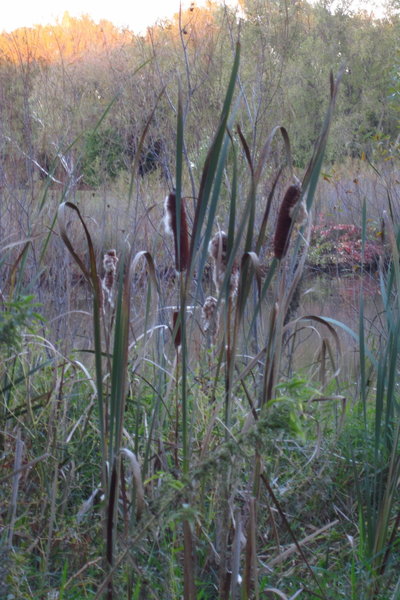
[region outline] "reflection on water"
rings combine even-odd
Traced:
[[[364,317],[363,321],[365,336],[370,344],[374,345],[381,331],[382,303],[378,278],[367,274],[363,276],[356,275],[333,277],[326,275],[307,278],[303,283],[299,309],[296,316],[314,315],[334,319],[342,323],[358,335],[359,330],[360,300],[362,293],[364,308]],[[306,369],[314,367],[315,374],[320,368],[320,362],[321,352],[325,352],[328,364],[330,351],[335,361],[339,358],[336,352],[335,336],[330,332],[328,327],[311,320],[307,323],[303,322],[298,323],[297,330],[302,328],[298,335],[290,339],[291,346],[289,350],[294,351],[293,369]],[[359,362],[358,354],[359,350],[357,342],[346,330],[338,326],[334,326],[340,343],[341,351],[341,379],[348,381],[357,374]]]
[[[296,325],[290,328],[285,338],[284,351],[285,355],[284,366],[286,373],[291,374],[301,371],[311,379],[321,377],[321,355],[325,355],[325,365],[332,375],[340,363],[340,382],[350,382],[357,379],[359,361],[357,341],[341,327],[334,326],[337,338],[326,326],[312,319],[297,320],[301,317],[310,315],[335,319],[359,335],[360,296],[362,291],[364,300],[364,326],[365,336],[371,347],[376,347],[381,330],[382,304],[378,279],[370,275],[336,276],[321,275],[306,278],[301,285],[300,305],[295,315]],[[48,323],[53,329],[56,339],[63,342],[62,349],[67,353],[72,349],[93,349],[93,325],[91,313],[91,295],[86,286],[81,286],[75,294],[70,297],[69,310],[62,311],[58,305],[53,307],[55,316],[50,315]],[[188,313],[187,327],[190,357],[199,357],[206,341],[200,328],[201,316],[201,306],[196,304]],[[131,309],[131,331],[135,339],[143,334],[145,318],[143,311],[143,300],[145,292],[141,289],[140,293],[133,294]],[[171,319],[171,306],[167,303],[163,310],[158,310],[157,314],[151,313],[151,321],[165,328],[163,335],[167,348],[173,354],[170,333],[167,329]],[[264,325],[268,331],[268,320],[271,308],[270,303],[264,316]],[[340,342],[340,353],[337,348],[336,339]],[[63,314],[56,315],[57,309]],[[249,350],[249,356],[255,353]],[[246,325],[250,326],[251,318]],[[240,346],[239,353],[243,352]]]

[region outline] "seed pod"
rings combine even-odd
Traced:
[[[300,198],[301,188],[297,183],[288,187],[280,207],[274,238],[274,257],[280,260],[285,256],[288,248],[290,235],[292,224],[292,210]]]
[[[183,198],[181,198],[180,207],[180,232],[177,231],[176,195],[173,191],[165,199],[164,207],[165,211],[164,222],[166,233],[174,236],[175,256],[175,262],[176,270],[179,272],[185,271],[188,267],[189,263],[189,240],[187,220],[185,203]]]

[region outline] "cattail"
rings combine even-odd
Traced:
[[[300,184],[296,183],[291,185],[287,189],[280,208],[274,238],[274,257],[281,260],[286,254],[288,247],[294,211],[300,198],[301,189]]]
[[[176,195],[173,191],[165,198],[164,209],[165,209],[164,222],[166,233],[174,236],[175,254],[175,259],[176,271],[179,272],[185,271],[189,265],[189,240],[187,220],[185,203],[183,198],[181,198],[180,207],[180,231],[178,237],[177,226]],[[178,245],[178,239],[179,241],[179,248]]]
[[[175,348],[178,350],[178,349],[181,345],[181,324],[177,325],[180,311],[179,310],[175,310],[173,311],[172,320],[172,329]]]
[[[210,241],[208,249],[209,254],[216,262],[220,262],[222,268],[226,270],[227,260],[227,249],[228,239],[227,234],[223,231],[218,231]]]
[[[225,277],[228,261],[228,235],[223,231],[219,231],[210,241],[208,249],[210,255],[214,261],[213,280],[218,294],[219,293]],[[230,276],[230,296],[233,297],[237,294],[239,279],[239,267],[236,261],[234,261]]]
[[[101,282],[101,286],[107,299],[110,304],[112,304],[112,293],[114,285],[117,264],[119,259],[117,257],[115,249],[111,249],[104,254],[103,261],[103,267],[105,271],[104,277]]]
[[[218,330],[219,324],[219,316],[217,310],[217,299],[209,295],[206,299],[202,308],[202,314],[203,328],[205,332],[209,332],[213,339],[215,338]]]

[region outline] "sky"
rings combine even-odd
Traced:
[[[112,0],[108,2],[101,0],[12,0],[3,7],[0,18],[0,31],[11,31],[19,27],[28,27],[38,24],[50,24],[61,18],[66,10],[74,18],[86,13],[96,22],[103,18],[112,22],[117,26],[126,27],[137,33],[145,32],[147,26],[154,24],[159,19],[168,18],[179,11],[179,0]],[[376,16],[379,16],[385,0],[352,0],[369,11],[373,10]],[[182,0],[183,7],[190,5],[190,0]],[[196,0],[196,5],[202,4],[204,0]]]
[[[77,17],[83,14],[88,14],[96,22],[102,19],[108,20],[118,26],[126,27],[138,33],[145,31],[146,27],[151,25],[159,19],[168,18],[179,11],[179,0],[112,0],[108,2],[100,0],[12,0],[7,3],[7,8],[3,7],[0,17],[0,31],[11,31],[19,27],[27,27],[37,24],[44,24],[53,23],[67,11],[72,17]],[[182,0],[182,7],[190,6],[190,0]],[[196,5],[203,4],[202,0],[196,0]]]

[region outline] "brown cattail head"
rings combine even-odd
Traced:
[[[174,344],[176,349],[178,349],[181,345],[181,324],[177,325],[179,317],[179,311],[174,309],[172,317],[172,329]]]
[[[290,185],[287,189],[280,208],[274,238],[274,258],[281,259],[285,257],[288,247],[292,224],[293,210],[300,198],[301,188],[297,182],[296,184]]]
[[[166,233],[174,236],[175,254],[175,259],[176,271],[181,272],[187,270],[189,263],[189,238],[185,202],[183,198],[181,198],[180,207],[180,221],[179,225],[180,231],[178,236],[178,230],[176,203],[176,194],[173,192],[166,197],[164,205],[165,213],[164,218],[164,222]]]

